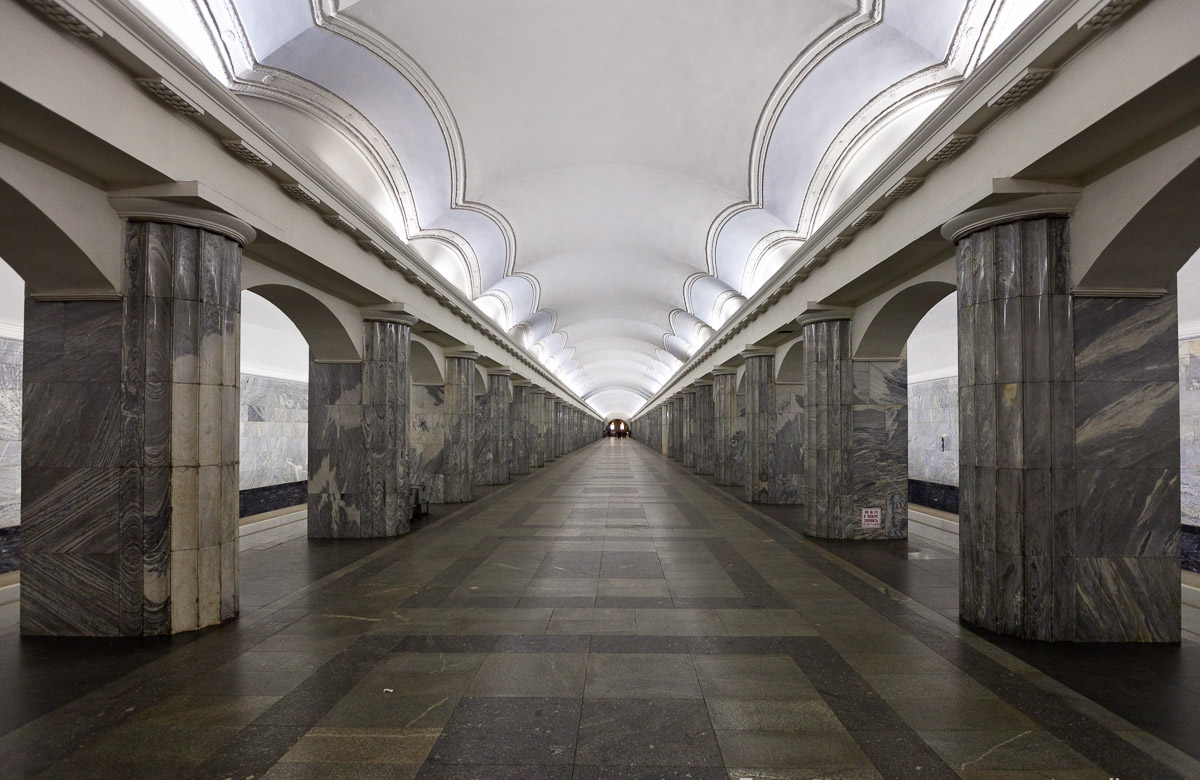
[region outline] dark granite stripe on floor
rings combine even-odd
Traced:
[[[835,564],[790,535],[782,526],[723,494],[718,494],[744,518],[798,557],[803,558],[817,570],[979,682],[1074,750],[1118,777],[1133,777],[1160,780],[1186,780],[1183,776],[1075,709],[1054,694],[1033,688],[1027,682],[982,653],[962,643],[934,626],[908,606],[894,600],[852,573]]]

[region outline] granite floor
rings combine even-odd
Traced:
[[[297,540],[242,557],[244,615],[233,624],[166,642],[51,642],[0,635],[1,777],[330,778],[696,780],[736,778],[963,778],[967,779],[1200,778],[1200,763],[915,600],[904,596],[630,439],[595,443],[402,539],[359,542]]]

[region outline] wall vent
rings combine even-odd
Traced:
[[[883,212],[873,211],[867,211],[851,224],[851,228],[864,228],[875,224],[883,217]]]
[[[341,231],[352,234],[355,230],[354,226],[338,214],[331,214],[329,215],[323,215],[323,219],[332,226]]]
[[[318,205],[320,201],[319,197],[314,193],[298,183],[285,183],[280,185],[282,190],[297,201],[309,205]]]
[[[892,198],[899,198],[904,197],[912,193],[922,185],[925,180],[921,177],[904,177],[885,193],[885,197]]]
[[[241,139],[235,138],[230,139],[222,139],[221,142],[225,148],[248,164],[258,167],[268,167],[271,165],[270,161],[260,154],[246,142]]]
[[[949,160],[959,153],[974,140],[975,136],[968,134],[952,134],[927,156],[926,161],[935,164],[939,164]]]
[[[78,11],[69,3],[62,0],[28,0],[29,4],[34,8],[73,36],[89,39],[100,38],[104,33],[92,21]]]
[[[173,85],[158,76],[151,78],[142,78],[136,79],[145,89],[179,113],[189,116],[197,116],[205,114],[203,109]]]
[[[1077,25],[1078,29],[1102,30],[1112,26],[1130,11],[1141,0],[1100,0]]]
[[[999,94],[994,97],[987,104],[992,107],[1009,107],[1023,100],[1045,82],[1053,73],[1053,69],[1043,68],[1027,68]]]

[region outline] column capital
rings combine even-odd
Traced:
[[[463,347],[444,350],[443,354],[448,359],[452,358],[465,359],[476,361],[481,357],[480,353],[474,351],[470,345],[464,345]]]
[[[941,235],[953,244],[965,236],[996,225],[1046,216],[1066,216],[1072,214],[1080,198],[1079,190],[1072,191],[1040,194],[1016,199],[968,211],[950,219],[941,227]]]
[[[738,369],[735,367],[724,366],[720,367],[717,367],[712,370],[713,376],[732,375],[736,375]]]
[[[495,376],[512,377],[512,370],[502,367],[493,367],[485,369],[488,376]]]
[[[519,378],[513,378],[511,381],[511,385],[514,387],[533,387],[532,383],[528,380],[523,379]]]
[[[685,394],[693,394],[696,392],[696,388],[694,386],[690,386],[684,388],[680,390],[680,393]]]
[[[802,327],[811,324],[825,321],[842,320],[851,320],[855,311],[850,308],[826,306],[810,303],[800,315],[794,320]]]
[[[364,321],[393,322],[411,327],[419,321],[420,317],[406,304],[399,302],[361,308],[360,313]]]
[[[694,384],[697,389],[701,387],[711,386],[714,384],[714,380],[710,379],[703,379],[701,380],[697,380]]]
[[[222,210],[202,207],[165,199],[118,194],[109,197],[109,203],[118,216],[129,221],[156,222],[189,226],[224,235],[243,246],[254,241],[257,235],[255,229],[248,223]]]
[[[776,354],[776,349],[772,347],[746,346],[748,347],[738,354],[744,359],[749,359],[767,357],[774,357]]]

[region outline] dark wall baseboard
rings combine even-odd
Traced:
[[[241,490],[239,496],[239,517],[245,517],[307,503],[307,481],[299,481],[288,483]]]
[[[18,525],[4,528],[0,528],[0,574],[19,569],[19,542],[20,530]]]
[[[910,479],[908,483],[909,502],[954,514],[959,512],[958,487],[918,480]]]
[[[1189,571],[1200,573],[1200,527],[1184,524],[1181,529],[1181,548],[1182,568]]]

